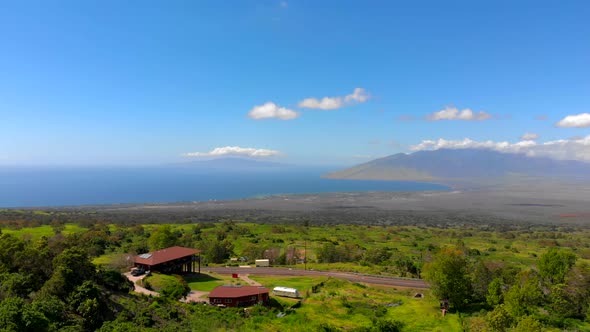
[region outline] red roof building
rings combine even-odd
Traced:
[[[209,293],[209,300],[211,304],[218,305],[224,305],[232,307],[250,306],[259,303],[267,303],[269,299],[269,289],[264,287],[252,286],[218,286]]]
[[[199,255],[201,251],[196,249],[183,247],[175,246],[144,254],[139,255],[134,258],[134,266],[145,270],[156,271],[167,273],[177,273],[200,272],[200,259]]]

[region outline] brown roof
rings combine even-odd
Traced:
[[[162,263],[197,254],[202,251],[196,249],[176,246],[167,248],[141,255],[135,256],[134,261],[136,263],[143,264],[151,266],[157,265]]]
[[[252,296],[261,294],[265,293],[269,293],[269,289],[264,287],[252,286],[218,286],[209,293],[209,298],[237,298],[247,296]]]

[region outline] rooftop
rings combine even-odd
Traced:
[[[269,293],[269,289],[264,287],[254,286],[218,286],[209,293],[209,298],[215,298],[219,297],[224,298],[237,298],[247,296],[253,296],[265,293]]]
[[[144,254],[139,255],[134,258],[135,263],[143,264],[151,266],[174,260],[188,256],[198,254],[202,251],[196,249],[177,246],[175,246]]]

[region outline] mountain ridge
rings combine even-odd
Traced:
[[[568,160],[557,160],[545,157],[534,157],[513,153],[506,153],[485,149],[440,149],[429,151],[420,151],[409,154],[400,153],[380,158],[342,170],[327,174],[323,177],[337,179],[414,181],[441,182],[467,180],[474,181],[506,178],[515,175],[532,177],[571,178],[578,178],[590,179],[590,163]]]

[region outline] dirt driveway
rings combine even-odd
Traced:
[[[149,290],[139,285],[138,282],[139,281],[146,277],[146,273],[140,276],[132,276],[130,272],[124,273],[124,275],[128,280],[129,280],[134,283],[135,288],[135,292],[147,295],[155,296],[159,296],[159,293],[154,291]]]

